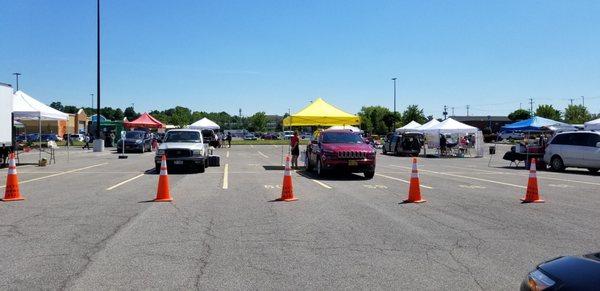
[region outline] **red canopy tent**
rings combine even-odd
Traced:
[[[147,113],[143,113],[140,117],[134,120],[129,122],[125,122],[124,125],[127,128],[165,128],[165,125],[158,120]]]

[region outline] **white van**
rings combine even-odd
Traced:
[[[550,167],[553,171],[561,171],[568,167],[586,168],[591,172],[597,172],[600,168],[600,132],[588,131],[578,131],[574,132],[565,132],[555,135],[549,143],[545,151],[544,160]]]

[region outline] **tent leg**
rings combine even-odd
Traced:
[[[42,133],[41,126],[41,113],[40,113],[39,117],[38,121],[39,120],[38,124],[39,134],[38,138],[39,140],[39,146],[38,144],[39,150],[39,156],[38,163],[40,163],[42,158],[42,142],[41,131]]]

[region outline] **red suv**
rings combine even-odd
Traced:
[[[318,176],[322,176],[328,171],[334,170],[353,173],[362,172],[368,180],[373,178],[375,172],[376,158],[376,151],[372,146],[366,143],[360,135],[348,130],[325,130],[319,134],[317,138],[307,147],[306,156],[306,160],[307,170],[311,170],[316,169]]]

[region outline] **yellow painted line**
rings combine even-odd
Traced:
[[[257,151],[258,153],[259,154],[265,158],[269,158],[269,157],[260,151]]]
[[[226,153],[226,158],[229,158],[230,153],[228,150]]]
[[[134,177],[119,183],[106,189],[108,191],[110,191],[116,188],[125,184],[141,177],[145,175],[146,174],[141,174]]]
[[[393,177],[384,175],[377,173],[374,175],[381,177],[394,180],[403,182],[409,184],[410,184],[410,181],[405,180],[398,178]],[[429,186],[423,185],[421,183],[420,187],[428,189],[432,189],[434,188]]]
[[[106,165],[109,163],[100,163],[102,164],[98,164],[82,168],[67,171],[50,175],[36,178],[22,181],[19,182],[19,184],[23,184],[31,182],[45,179],[54,177],[68,174],[88,169],[100,166]],[[3,184],[0,188],[4,188],[7,186]]]
[[[421,170],[423,169],[419,170],[422,172],[435,174],[448,176],[466,179],[468,179],[485,182],[514,187],[526,189],[527,187],[525,186],[512,184],[503,182],[485,179],[467,176],[462,175],[452,174],[442,172],[438,172],[427,170]],[[411,168],[399,166],[399,167],[408,169],[412,169]]]
[[[322,182],[317,180],[312,179],[310,179],[314,182],[327,189],[332,189],[332,187]]]
[[[228,189],[228,167],[229,169],[228,164],[225,164],[223,175],[223,178],[222,189]]]

